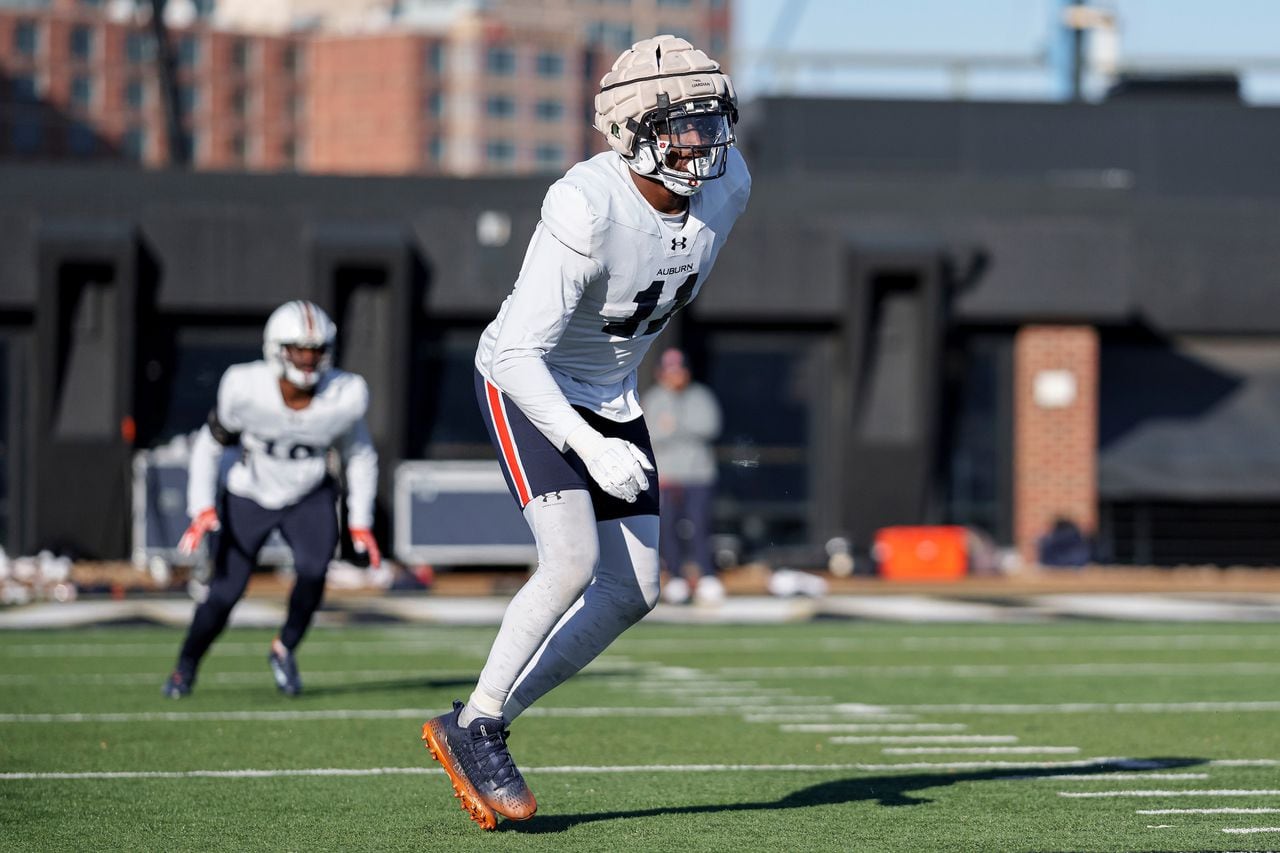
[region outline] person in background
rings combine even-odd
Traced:
[[[1072,519],[1060,515],[1054,521],[1050,529],[1037,540],[1037,557],[1040,565],[1053,568],[1082,568],[1092,560],[1092,546],[1089,539]]]
[[[226,625],[232,609],[245,592],[260,549],[274,528],[279,530],[292,551],[296,576],[283,629],[270,645],[267,659],[278,690],[293,697],[303,689],[294,654],[321,602],[328,568],[338,542],[337,487],[328,470],[328,452],[335,447],[345,464],[349,531],[356,551],[367,554],[372,567],[380,564],[380,551],[371,530],[377,479],[377,456],[364,420],[368,405],[368,386],[361,376],[331,367],[336,328],[324,311],[309,301],[291,301],[274,310],[264,329],[264,360],[230,366],[221,378],[215,406],[192,446],[188,483],[188,514],[192,520],[178,547],[185,553],[193,553],[207,532],[219,531],[213,542],[213,571],[207,597],[196,609],[174,670],[163,685],[164,696],[177,699],[192,693],[199,663]],[[225,490],[218,490],[219,460],[225,447],[239,447],[240,455],[227,474]]]
[[[724,588],[717,574],[711,542],[711,516],[717,470],[712,444],[721,430],[721,410],[714,394],[706,385],[693,381],[683,352],[672,347],[661,354],[654,384],[642,397],[642,406],[648,417],[658,473],[660,500],[660,528],[659,553],[669,575],[663,598],[672,603],[682,603],[690,599],[690,586],[684,574],[685,563],[694,562],[698,572],[692,595],[697,602],[713,604],[723,600]]]

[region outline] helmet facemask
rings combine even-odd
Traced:
[[[690,196],[698,192],[704,183],[722,176],[727,166],[727,151],[735,142],[733,127],[735,115],[733,107],[716,98],[685,102],[674,106],[663,106],[666,96],[660,95],[660,107],[642,118],[636,133],[636,157],[629,163],[638,173],[655,177],[672,192],[684,196]]]
[[[601,81],[600,93],[596,96],[594,125],[606,138],[609,145],[635,173],[660,181],[669,191],[687,197],[699,191],[705,182],[723,176],[727,166],[727,149],[734,144],[733,126],[737,120],[736,97],[731,81],[720,69],[720,65],[685,40],[671,35],[661,35],[638,42],[621,55]]]
[[[316,345],[304,342],[281,343],[278,349],[277,371],[288,381],[295,386],[304,390],[313,388],[332,367],[332,357],[329,346],[322,344]],[[305,362],[301,363],[295,358],[305,352],[318,352],[318,357],[308,366]]]
[[[306,390],[314,388],[333,365],[333,351],[336,334],[336,328],[326,313],[313,303],[299,300],[286,303],[273,312],[266,325],[263,350],[264,358],[277,374],[296,387]],[[318,358],[295,361],[291,350],[318,351]]]

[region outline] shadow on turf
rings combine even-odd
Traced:
[[[308,686],[305,691],[305,696],[328,696],[371,692],[420,691],[424,689],[442,689],[449,688],[461,691],[464,697],[475,685],[475,677],[460,678],[435,678],[424,677],[420,678],[393,679],[380,681],[357,681],[344,684],[323,685],[314,687]],[[588,673],[579,673],[576,680],[585,680],[590,678],[613,677],[622,672],[601,670]]]
[[[1077,775],[1123,771],[1183,768],[1204,764],[1204,758],[1169,757],[1106,763],[1082,767],[1062,768],[994,769],[970,772],[903,774],[848,778],[812,785],[775,800],[754,802],[665,807],[637,810],[564,815],[537,816],[528,822],[503,822],[499,830],[527,833],[549,833],[563,831],[579,824],[605,820],[691,814],[799,808],[872,800],[883,806],[909,806],[926,804],[932,801],[911,792],[966,782],[1053,777],[1066,774]]]

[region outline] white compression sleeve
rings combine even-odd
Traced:
[[[520,678],[503,707],[503,716],[509,723],[535,701],[585,667],[629,627],[642,619],[656,605],[659,589],[659,562],[657,550],[659,531],[658,516],[645,515],[603,522],[597,525],[600,548],[600,564],[594,580],[557,626]]]
[[[537,496],[525,506],[524,515],[534,533],[539,560],[538,568],[508,605],[499,631],[469,702],[468,710],[481,716],[498,717],[516,681],[561,618],[571,607],[591,580],[599,555],[595,517],[589,494],[584,489],[549,494],[549,501]]]

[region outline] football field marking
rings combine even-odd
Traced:
[[[1221,831],[1225,833],[1238,834],[1276,833],[1280,833],[1280,827],[1256,827],[1252,828],[1223,828]]]
[[[1186,809],[1169,809],[1135,810],[1135,814],[1152,815],[1179,814],[1261,814],[1280,813],[1280,808],[1242,808],[1220,807],[1222,808]]]
[[[913,678],[935,676],[963,678],[1058,677],[1127,677],[1137,675],[1188,677],[1229,674],[1239,676],[1273,676],[1280,672],[1280,664],[1269,662],[1237,662],[1197,664],[1183,663],[1142,662],[1107,664],[1092,663],[1074,664],[983,665],[969,664],[931,665],[857,665],[781,667],[734,667],[715,670],[720,675],[761,679],[879,677],[900,677]]]
[[[829,733],[878,732],[959,732],[968,728],[967,724],[959,723],[788,723],[779,726],[780,730],[786,732]]]
[[[839,744],[907,744],[982,743],[989,744],[1014,743],[1018,740],[1017,736],[1009,735],[884,735],[880,736],[837,736],[828,738],[828,743]]]
[[[1092,702],[1024,704],[973,704],[969,703],[941,704],[884,705],[885,710],[925,714],[943,714],[966,713],[970,714],[1113,713],[1255,712],[1280,712],[1280,701],[1196,701],[1192,702],[1104,703]]]
[[[440,708],[425,709],[335,709],[304,711],[214,711],[90,713],[1,713],[0,723],[58,723],[223,720],[391,719],[423,715],[423,719],[439,714]],[[1271,712],[1280,710],[1280,702],[1194,702],[1190,703],[1146,703],[1138,705],[1117,705],[1101,703],[1077,703],[1062,705],[938,705],[882,706],[886,712],[897,709],[919,713],[1022,714],[1053,713],[1094,713],[1117,712],[1140,713],[1241,711]],[[534,707],[525,711],[524,716],[560,718],[653,717],[681,717],[711,715],[741,715],[751,720],[776,709],[776,705],[768,706],[749,705],[731,708],[695,706],[609,707],[603,706],[547,708]],[[1225,759],[1211,762],[1220,766],[1276,766],[1280,761],[1268,759]],[[918,724],[949,727],[943,731],[963,730],[965,723]]]
[[[860,771],[880,772],[913,769],[957,768],[964,769],[1011,768],[1111,766],[1129,760],[1118,758],[1060,762],[1003,762],[880,764],[856,763],[814,764],[670,764],[648,765],[559,765],[526,767],[524,773],[567,774],[597,773],[610,774],[677,773],[734,773],[811,772],[818,773]],[[354,777],[400,775],[439,775],[444,771],[436,767],[408,767],[256,769],[224,770],[38,772],[0,772],[0,781],[159,779],[205,778],[243,779],[287,777]]]
[[[1233,797],[1256,796],[1280,796],[1280,789],[1234,789],[1188,790],[1132,789],[1130,790],[1082,792],[1058,792],[1058,796],[1070,798],[1108,798],[1131,797]]]
[[[905,747],[885,747],[881,753],[888,755],[930,755],[953,754],[973,755],[982,754],[1073,754],[1081,752],[1078,746],[1043,746],[1024,745],[1020,746],[927,746]]]

